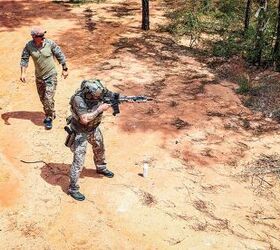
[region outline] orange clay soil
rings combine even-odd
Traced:
[[[141,1],[111,1],[72,6],[65,2],[16,0],[0,2],[1,15],[0,20],[0,110],[1,114],[0,127],[0,210],[0,249],[206,249],[280,249],[280,227],[279,178],[274,175],[255,175],[246,164],[258,159],[262,154],[269,155],[279,152],[279,141],[277,125],[244,107],[235,92],[236,84],[227,80],[222,80],[193,52],[175,43],[169,35],[157,31],[158,26],[168,22],[164,17],[165,8],[159,0],[150,1],[151,29],[148,33],[141,31]],[[129,95],[145,94],[154,98],[153,102],[141,104],[122,104],[121,114],[114,118],[108,110],[101,126],[104,136],[108,166],[116,174],[112,180],[96,175],[93,165],[92,153],[89,147],[80,182],[81,190],[86,196],[85,202],[77,202],[67,195],[68,175],[73,154],[64,145],[66,133],[63,129],[69,110],[69,98],[85,78],[100,78],[109,89]],[[19,81],[20,72],[19,63],[22,48],[30,38],[29,32],[32,25],[41,25],[47,29],[47,36],[59,43],[68,58],[69,78],[65,80],[60,78],[55,98],[56,102],[57,118],[51,131],[45,131],[42,122],[44,117],[34,83],[33,62],[28,69],[28,81],[24,84]],[[148,161],[149,171],[147,179],[141,176],[144,161]]]

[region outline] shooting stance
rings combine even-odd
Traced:
[[[32,40],[27,43],[24,48],[22,52],[20,65],[21,67],[21,74],[20,79],[22,82],[26,82],[26,70],[28,66],[29,60],[30,55],[34,62],[37,91],[39,95],[45,114],[44,124],[46,129],[52,129],[52,122],[55,118],[54,101],[54,97],[57,84],[57,72],[55,67],[54,56],[62,66],[62,75],[65,79],[68,75],[65,56],[58,45],[53,41],[44,37],[46,32],[42,27],[33,27],[31,31]]]
[[[122,102],[143,102],[149,100],[145,97],[141,96],[135,96],[129,97],[121,96],[117,93],[112,92],[102,85],[101,80],[84,80],[81,84],[81,86],[71,98],[70,102],[72,115],[66,119],[68,126],[64,127],[68,134],[65,144],[74,154],[73,160],[70,171],[70,177],[69,194],[75,199],[82,202],[86,197],[81,193],[79,191],[78,180],[84,164],[86,152],[87,142],[91,143],[94,156],[94,161],[96,168],[96,172],[109,178],[113,177],[115,174],[108,169],[105,160],[105,152],[102,133],[99,128],[99,124],[101,123],[103,112],[112,106],[114,115],[120,112],[118,104]]]

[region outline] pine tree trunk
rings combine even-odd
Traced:
[[[150,26],[149,28],[149,0],[142,0],[142,29],[145,30],[149,30]]]
[[[246,8],[245,12],[244,27],[244,34],[246,33],[249,27],[250,22],[251,10],[251,6],[252,0],[247,0]]]
[[[259,9],[257,26],[256,33],[255,53],[254,63],[258,64],[259,65],[261,64],[262,54],[264,46],[264,32],[266,23],[267,5],[267,0],[259,0]]]
[[[278,2],[278,16],[277,33],[276,40],[274,50],[274,59],[276,70],[276,71],[280,71],[280,0]]]

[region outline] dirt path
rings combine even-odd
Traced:
[[[163,15],[164,8],[159,1],[151,1],[151,31],[144,33],[139,28],[141,15],[139,1],[116,1],[72,7],[67,4],[56,4],[49,1],[0,1],[2,15],[0,21],[0,85],[0,110],[1,114],[0,133],[0,210],[0,249],[254,249],[280,249],[280,232],[279,178],[270,167],[271,173],[263,175],[255,172],[257,164],[271,167],[271,163],[278,164],[278,158],[268,157],[279,152],[279,132],[264,132],[278,127],[271,120],[266,120],[243,107],[234,90],[236,86],[231,82],[223,80],[193,53],[178,45],[166,35],[156,31],[157,26],[165,22]],[[102,125],[106,146],[108,163],[116,176],[111,180],[97,177],[92,166],[92,154],[89,149],[80,181],[81,189],[87,198],[85,202],[77,202],[66,195],[69,168],[73,157],[64,145],[65,133],[63,129],[65,118],[69,112],[68,100],[84,78],[98,77],[112,90],[128,94],[146,94],[154,97],[156,102],[121,106],[121,116],[114,117],[108,112]],[[19,59],[22,48],[28,39],[30,26],[38,24],[46,27],[48,36],[59,43],[68,57],[70,76],[66,81],[60,79],[56,95],[57,118],[52,131],[45,131],[42,125],[43,112],[35,90],[32,62],[28,71],[28,84],[19,83]],[[148,160],[150,167],[148,179],[140,176],[144,160]],[[39,161],[30,165],[21,161]],[[255,161],[251,166],[246,164]],[[262,156],[262,162],[257,161]]]

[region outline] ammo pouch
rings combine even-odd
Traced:
[[[71,147],[75,140],[76,133],[72,130],[70,126],[65,126],[64,129],[67,133],[66,141],[65,142],[65,146],[71,148]]]

